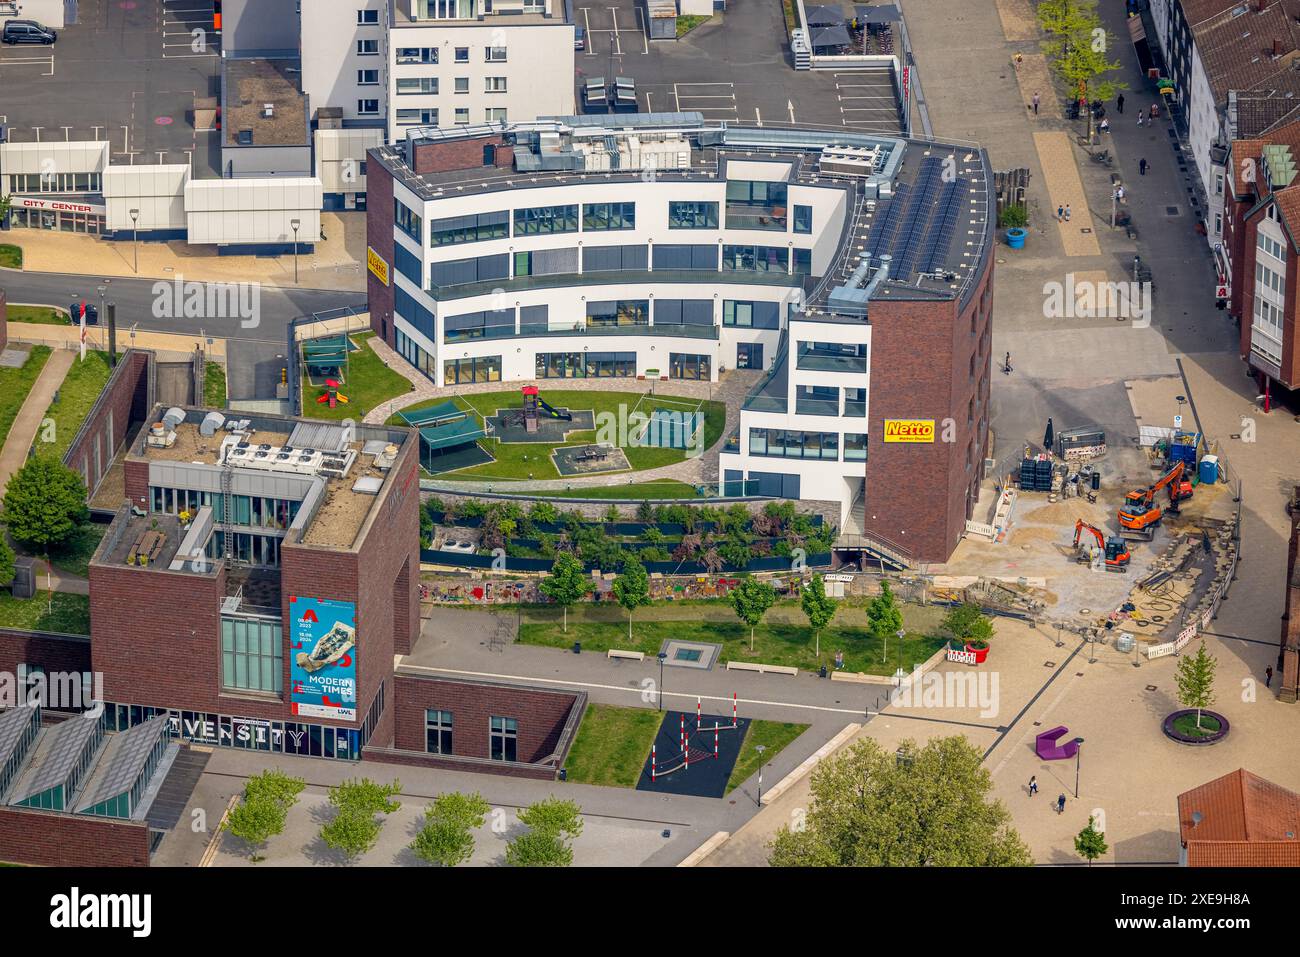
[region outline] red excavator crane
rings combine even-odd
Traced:
[[[1183,479],[1185,464],[1180,461],[1158,481],[1146,489],[1135,489],[1126,494],[1125,503],[1119,510],[1118,519],[1122,532],[1132,532],[1149,539],[1161,520],[1165,510],[1154,501],[1160,489],[1168,488],[1170,501],[1167,510],[1177,515],[1179,503],[1193,495],[1191,482]]]
[[[1127,545],[1121,538],[1115,537],[1107,538],[1100,529],[1080,519],[1076,523],[1073,546],[1078,551],[1082,533],[1086,530],[1095,537],[1098,548],[1104,556],[1104,563],[1107,571],[1125,572],[1131,557]],[[1080,560],[1091,560],[1091,555],[1083,551],[1079,551]]]

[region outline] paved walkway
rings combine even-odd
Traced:
[[[136,273],[132,241],[107,241],[99,237],[39,230],[15,229],[6,234],[6,241],[23,248],[23,271],[148,278],[172,280],[178,273],[192,281],[255,282],[294,288],[294,257],[292,253],[275,257],[217,255],[214,246],[192,246],[182,241],[138,243],[139,269]],[[315,245],[314,252],[298,254],[299,285],[304,288],[365,291],[365,213],[325,213],[320,217],[325,240]]]
[[[0,496],[2,496],[12,475],[21,468],[27,460],[29,451],[37,438],[41,424],[49,407],[76,357],[76,353],[66,349],[56,349],[50,356],[33,386],[14,421],[0,454]]]

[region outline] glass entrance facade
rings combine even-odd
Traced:
[[[99,235],[104,231],[104,215],[96,213],[77,212],[64,210],[38,209],[31,209],[20,207],[15,204],[10,210],[10,222],[13,227]]]

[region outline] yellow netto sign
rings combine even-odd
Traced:
[[[389,285],[389,264],[372,248],[367,246],[367,263],[369,271],[375,275],[385,286]]]
[[[935,420],[891,419],[885,419],[884,424],[884,442],[889,443],[933,443],[935,439]]]

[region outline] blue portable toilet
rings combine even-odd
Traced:
[[[1214,484],[1218,479],[1218,457],[1212,454],[1208,454],[1202,458],[1199,468],[1199,479],[1201,484]]]

